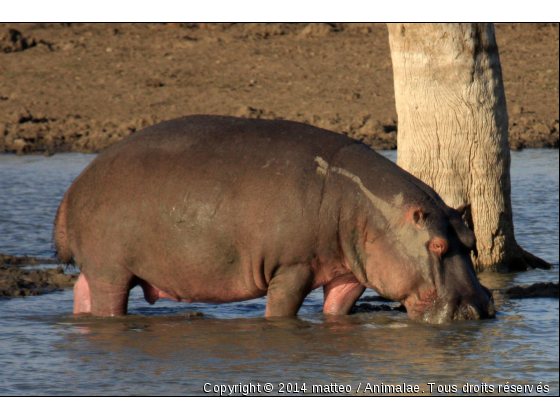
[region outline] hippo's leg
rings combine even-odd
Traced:
[[[334,280],[330,282],[323,287],[324,293],[324,306],[323,313],[330,315],[346,315],[365,290],[365,287],[359,283],[355,276],[349,275]]]
[[[133,280],[134,276],[130,273],[121,273],[120,275],[102,276],[95,274],[86,273],[86,277],[89,288],[89,292],[91,304],[91,314],[94,316],[121,316],[126,315],[127,311],[128,299],[130,290],[133,284]]]
[[[80,274],[78,279],[74,287],[74,299],[73,314],[86,314],[91,313],[91,297],[88,283],[84,275],[85,274]]]
[[[275,276],[270,281],[267,294],[267,303],[265,313],[265,317],[283,316],[295,316],[307,295],[311,290],[312,278],[313,278],[311,270],[307,266],[301,265],[286,267],[281,268]]]

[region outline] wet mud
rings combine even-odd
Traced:
[[[392,71],[387,31],[383,24],[12,24],[0,24],[0,152],[21,154],[40,153],[47,155],[62,152],[98,153],[131,133],[161,121],[192,114],[220,114],[251,118],[286,119],[308,123],[362,140],[374,149],[395,149],[398,129],[394,100]],[[558,106],[559,62],[557,24],[498,24],[496,28],[509,113],[509,141],[511,149],[536,148],[558,148],[559,131]]]
[[[62,290],[72,287],[77,279],[78,275],[65,274],[63,268],[59,267],[46,269],[33,269],[33,266],[45,264],[55,264],[55,260],[47,260],[24,256],[20,257],[0,254],[0,298],[5,298],[35,296]]]
[[[529,285],[523,285],[511,287],[510,288],[494,290],[493,292],[495,296],[513,299],[538,298],[546,297],[547,298],[559,298],[559,283],[547,282],[545,283],[536,283]]]

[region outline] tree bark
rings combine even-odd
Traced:
[[[480,271],[526,270],[530,267],[550,268],[551,265],[523,250],[515,240],[511,204],[510,153],[508,143],[508,117],[500,63],[493,24],[411,24],[395,23],[388,26],[393,67],[398,127],[398,164],[402,167],[434,188],[448,205],[455,208],[470,204],[464,218],[477,237],[477,244],[472,256],[475,267]]]

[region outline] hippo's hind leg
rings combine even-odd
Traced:
[[[78,279],[74,287],[74,299],[73,314],[87,314],[91,313],[91,298],[89,286],[84,274],[80,274]]]
[[[296,316],[305,298],[311,290],[312,280],[312,273],[308,266],[301,265],[280,268],[269,284],[267,294],[267,303],[264,317],[285,316]]]
[[[74,288],[74,314],[90,312],[92,316],[121,316],[126,315],[127,311],[129,293],[132,286],[134,275],[130,273],[120,273],[120,275],[115,275],[109,276],[96,273],[85,272],[81,274]]]

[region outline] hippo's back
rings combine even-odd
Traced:
[[[142,153],[158,151],[169,154],[168,159],[180,159],[186,156],[198,157],[225,156],[232,165],[239,164],[238,157],[249,156],[253,159],[269,157],[280,158],[285,154],[289,157],[318,155],[329,157],[343,146],[356,142],[345,136],[305,124],[291,121],[279,120],[264,120],[208,115],[194,115],[163,122],[144,129],[129,136],[106,151],[100,157],[123,153],[134,153],[135,157]]]
[[[317,176],[317,157],[330,163],[340,149],[357,142],[345,136],[305,124],[281,120],[261,120],[218,116],[196,115],[163,122],[136,132],[103,152],[90,164],[76,180],[69,191],[69,196],[87,196],[87,200],[97,200],[97,204],[116,201],[143,202],[149,196],[158,196],[160,200],[174,200],[179,194],[202,195],[201,200],[207,201],[214,195],[235,194],[237,201],[246,193],[252,202],[276,195],[283,190],[291,191],[293,196],[322,185],[323,177]]]

